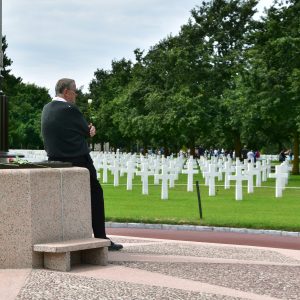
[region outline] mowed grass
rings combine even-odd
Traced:
[[[212,197],[208,197],[208,187],[204,185],[204,180],[201,174],[194,176],[194,181],[199,180],[203,215],[203,219],[200,220],[196,188],[194,185],[194,192],[187,192],[187,175],[181,174],[176,182],[174,188],[169,189],[169,200],[160,200],[161,186],[153,185],[153,176],[149,176],[149,195],[142,195],[142,184],[139,176],[135,176],[133,183],[133,191],[126,191],[126,174],[120,178],[120,184],[117,188],[113,186],[113,178],[109,171],[109,176],[107,185],[102,183],[102,176],[100,179],[104,192],[106,215],[106,221],[123,222],[152,223],[175,224],[183,224],[247,228],[300,231],[300,176],[290,176],[288,185],[284,191],[282,198],[275,198],[275,179],[270,179],[266,182],[262,182],[262,187],[254,187],[254,194],[247,194],[247,182],[243,182],[243,200],[239,201],[235,201],[235,182],[231,181],[231,187],[228,191],[224,189],[224,182],[216,180],[216,196]]]

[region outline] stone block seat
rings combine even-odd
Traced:
[[[107,265],[108,255],[108,246],[110,246],[110,240],[105,239],[91,238],[87,238],[83,239],[80,239],[63,241],[51,243],[35,244],[32,249],[36,252],[44,252],[44,267],[49,269],[67,272],[71,270],[71,266],[78,263],[84,263],[103,266]]]
[[[89,171],[85,168],[57,166],[42,168],[0,169],[0,269],[29,268],[40,268],[44,267],[68,272],[73,264],[84,262],[103,265],[107,264],[107,251],[111,241],[93,238],[91,211],[90,184]]]

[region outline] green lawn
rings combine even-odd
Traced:
[[[109,175],[108,184],[102,184],[105,198],[106,218],[107,221],[175,224],[185,224],[250,228],[265,229],[273,229],[293,231],[300,231],[300,176],[291,176],[287,187],[283,192],[283,198],[275,198],[275,179],[269,179],[261,184],[263,187],[258,188],[254,187],[254,194],[247,194],[247,187],[245,181],[243,191],[243,201],[235,201],[235,191],[234,182],[229,190],[224,190],[223,183],[216,180],[216,184],[223,186],[216,187],[216,197],[208,197],[208,187],[204,186],[204,181],[201,175],[194,176],[194,180],[199,180],[200,184],[201,195],[203,214],[203,219],[200,221],[196,188],[194,188],[194,192],[186,192],[187,175],[180,175],[179,181],[176,181],[175,188],[169,189],[169,200],[160,200],[160,186],[153,186],[153,177],[149,177],[149,195],[142,195],[142,189],[140,177],[135,177],[132,191],[126,191],[126,173],[120,180],[120,186],[116,187],[113,186],[113,177]]]

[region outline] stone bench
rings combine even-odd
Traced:
[[[103,266],[107,265],[108,255],[108,246],[110,246],[110,240],[105,239],[91,238],[87,238],[83,239],[69,240],[51,243],[35,244],[32,249],[36,252],[44,252],[44,267],[49,269],[67,272],[71,270],[71,265],[80,263],[84,263]]]

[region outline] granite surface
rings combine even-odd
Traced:
[[[35,244],[52,242],[70,239],[87,238],[92,238],[91,211],[89,176],[88,170],[84,168],[60,168],[56,169],[47,168],[39,169],[0,170],[0,241],[0,268],[20,268],[43,267],[43,257],[41,253],[33,252],[31,247]]]
[[[115,265],[122,265],[131,268],[135,268],[177,277],[231,288],[243,291],[248,292],[271,296],[282,299],[300,299],[300,266],[273,266],[237,264],[198,263],[194,262],[192,268],[190,263],[168,263],[146,262],[113,262]]]
[[[151,245],[137,245],[125,248],[124,251],[131,253],[143,253],[147,254],[168,255],[190,256],[201,257],[213,258],[236,259],[250,261],[261,261],[283,263],[300,263],[299,261],[293,259],[271,250],[258,249],[250,248],[239,248],[230,246],[222,247],[203,245],[200,243],[193,245],[195,246],[188,245],[184,243],[180,244],[176,243],[158,243]]]
[[[80,266],[68,273],[57,272],[48,270],[32,270],[19,292],[17,300],[34,300],[38,299],[53,300],[125,299],[170,299],[174,300],[181,299],[187,300],[194,299],[217,299],[285,300],[300,299],[300,254],[296,251],[278,249],[202,243],[173,241],[110,236],[114,242],[123,242],[125,247],[122,251],[108,252],[109,264],[105,266]]]
[[[155,300],[173,299],[184,300],[232,300],[238,300],[242,298],[231,297],[214,294],[210,294],[193,292],[176,289],[165,288],[154,286],[150,286],[138,284],[133,284],[122,282],[117,282],[109,280],[100,280],[55,272],[40,270],[34,270],[29,276],[25,285],[19,294],[16,300],[75,300],[98,300],[102,299],[115,300],[119,299],[126,300],[140,299]]]

